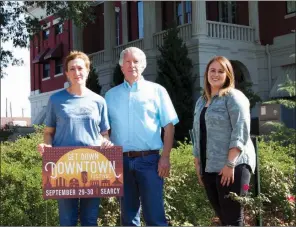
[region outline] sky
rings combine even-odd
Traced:
[[[8,75],[1,79],[1,117],[6,117],[6,97],[8,100],[8,115],[10,118],[10,102],[12,107],[12,117],[22,117],[22,108],[24,113],[24,117],[31,117],[31,111],[30,102],[28,98],[30,95],[30,53],[29,49],[25,48],[14,48],[11,41],[6,43],[1,43],[1,46],[5,49],[13,50],[13,54],[18,58],[22,58],[25,63],[21,66],[10,66],[4,70]]]

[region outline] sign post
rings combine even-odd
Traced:
[[[76,198],[109,197],[117,196],[118,197],[123,196],[123,166],[122,147],[114,146],[110,148],[102,149],[99,147],[55,147],[45,148],[42,164],[42,175],[43,195],[44,199]]]

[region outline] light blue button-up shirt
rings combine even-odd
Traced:
[[[170,98],[165,88],[158,84],[145,80],[143,77],[131,86],[125,81],[121,84],[111,89],[106,93],[105,97],[108,109],[108,113],[111,129],[111,134],[110,139],[115,145],[122,146],[124,152],[131,151],[154,150],[162,149],[163,145],[161,138],[161,128],[172,122],[173,126],[179,122],[177,115]]]

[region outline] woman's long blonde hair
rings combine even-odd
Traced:
[[[221,65],[223,69],[226,73],[226,80],[219,92],[219,96],[222,96],[226,94],[230,91],[230,89],[235,87],[235,82],[233,68],[230,62],[226,57],[222,56],[215,56],[215,57],[211,59],[209,63],[207,65],[206,70],[204,76],[204,93],[203,95],[206,100],[210,100],[211,98],[211,88],[210,84],[208,80],[208,74],[209,68],[212,63],[216,61]]]

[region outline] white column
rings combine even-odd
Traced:
[[[122,18],[122,40],[123,44],[129,43],[128,42],[128,22],[127,7],[127,3],[126,1],[122,1],[121,4],[121,10],[122,14],[121,12]]]
[[[113,52],[113,48],[115,45],[115,40],[116,36],[115,31],[116,27],[115,26],[115,9],[114,5],[112,1],[104,1],[104,47],[105,52],[104,53],[104,61],[107,62],[112,61]]]
[[[192,37],[197,38],[207,37],[207,32],[206,13],[206,2],[204,1],[192,1]]]
[[[146,50],[153,49],[153,35],[156,31],[156,2],[154,1],[143,1],[144,27],[144,49]]]
[[[258,5],[258,1],[248,1],[249,19],[249,26],[253,27],[255,30],[255,42],[259,44],[260,44],[259,27],[259,22]]]
[[[73,50],[76,50],[83,51],[83,29],[76,26],[72,20],[72,32],[73,46]]]

